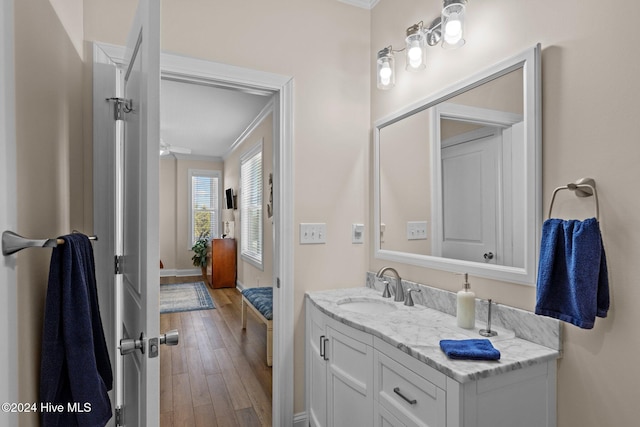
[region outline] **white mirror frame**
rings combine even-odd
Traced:
[[[498,63],[427,98],[412,104],[390,115],[378,120],[374,124],[374,157],[373,161],[374,183],[374,258],[424,267],[473,275],[498,280],[529,285],[535,285],[539,252],[540,234],[542,220],[541,183],[542,179],[541,154],[541,69],[540,63],[541,47],[539,43],[536,46],[506,60]],[[453,97],[520,68],[523,70],[525,151],[526,161],[525,168],[524,221],[526,228],[524,239],[524,266],[520,268],[445,258],[381,249],[380,164],[380,130],[411,115],[439,104]]]

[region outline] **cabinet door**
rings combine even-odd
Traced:
[[[236,243],[235,239],[212,239],[212,252],[211,257],[212,271],[211,286],[215,289],[219,288],[236,287]]]
[[[306,316],[307,334],[307,363],[309,364],[307,392],[309,397],[309,419],[311,427],[322,427],[326,426],[327,401],[326,386],[326,357],[325,353],[326,343],[328,339],[325,332],[324,315],[307,300],[306,307],[307,312]]]
[[[373,425],[373,351],[372,347],[339,332],[328,325],[326,329],[329,341],[324,349],[327,359],[327,426],[332,427],[353,427],[360,426],[367,427]]]

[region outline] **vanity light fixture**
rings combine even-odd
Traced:
[[[377,55],[377,87],[383,90],[387,90],[391,88],[395,85],[395,65],[394,52],[391,45],[379,51]]]
[[[386,91],[395,85],[394,53],[405,50],[406,63],[405,70],[415,72],[426,69],[426,46],[434,46],[442,42],[442,47],[449,49],[461,47],[465,44],[464,31],[465,11],[467,0],[443,0],[443,8],[440,16],[436,18],[425,28],[423,20],[407,28],[404,49],[394,50],[389,46],[379,51],[377,55],[377,87]]]

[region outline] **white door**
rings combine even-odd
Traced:
[[[16,213],[16,155],[15,122],[14,39],[14,8],[13,1],[0,1],[0,232],[7,230],[16,231],[17,220]],[[18,402],[18,349],[16,264],[15,257],[3,257],[0,261],[0,328],[3,332],[3,339],[0,349],[0,402]],[[4,412],[0,414],[0,424],[10,426],[18,425],[18,413]]]
[[[441,158],[442,166],[442,197],[443,201],[441,246],[443,257],[479,262],[496,263],[500,255],[497,246],[498,218],[497,199],[500,175],[499,152],[501,145],[500,132],[493,135],[443,148]]]
[[[155,347],[150,340],[159,336],[159,247],[158,239],[159,221],[159,191],[158,187],[159,145],[160,35],[160,1],[140,0],[126,46],[125,71],[123,81],[123,97],[132,110],[124,115],[122,150],[122,205],[121,226],[116,226],[122,233],[116,250],[122,256],[121,271],[122,280],[120,314],[120,330],[122,339],[140,339],[141,348],[122,356],[122,402],[123,426],[159,426],[159,361],[156,340]]]

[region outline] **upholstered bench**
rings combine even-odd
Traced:
[[[247,306],[251,309],[262,322],[266,324],[267,330],[266,342],[267,348],[267,365],[272,367],[272,330],[273,308],[273,291],[272,287],[260,287],[258,288],[250,288],[242,290],[242,329],[246,329],[247,315]]]

